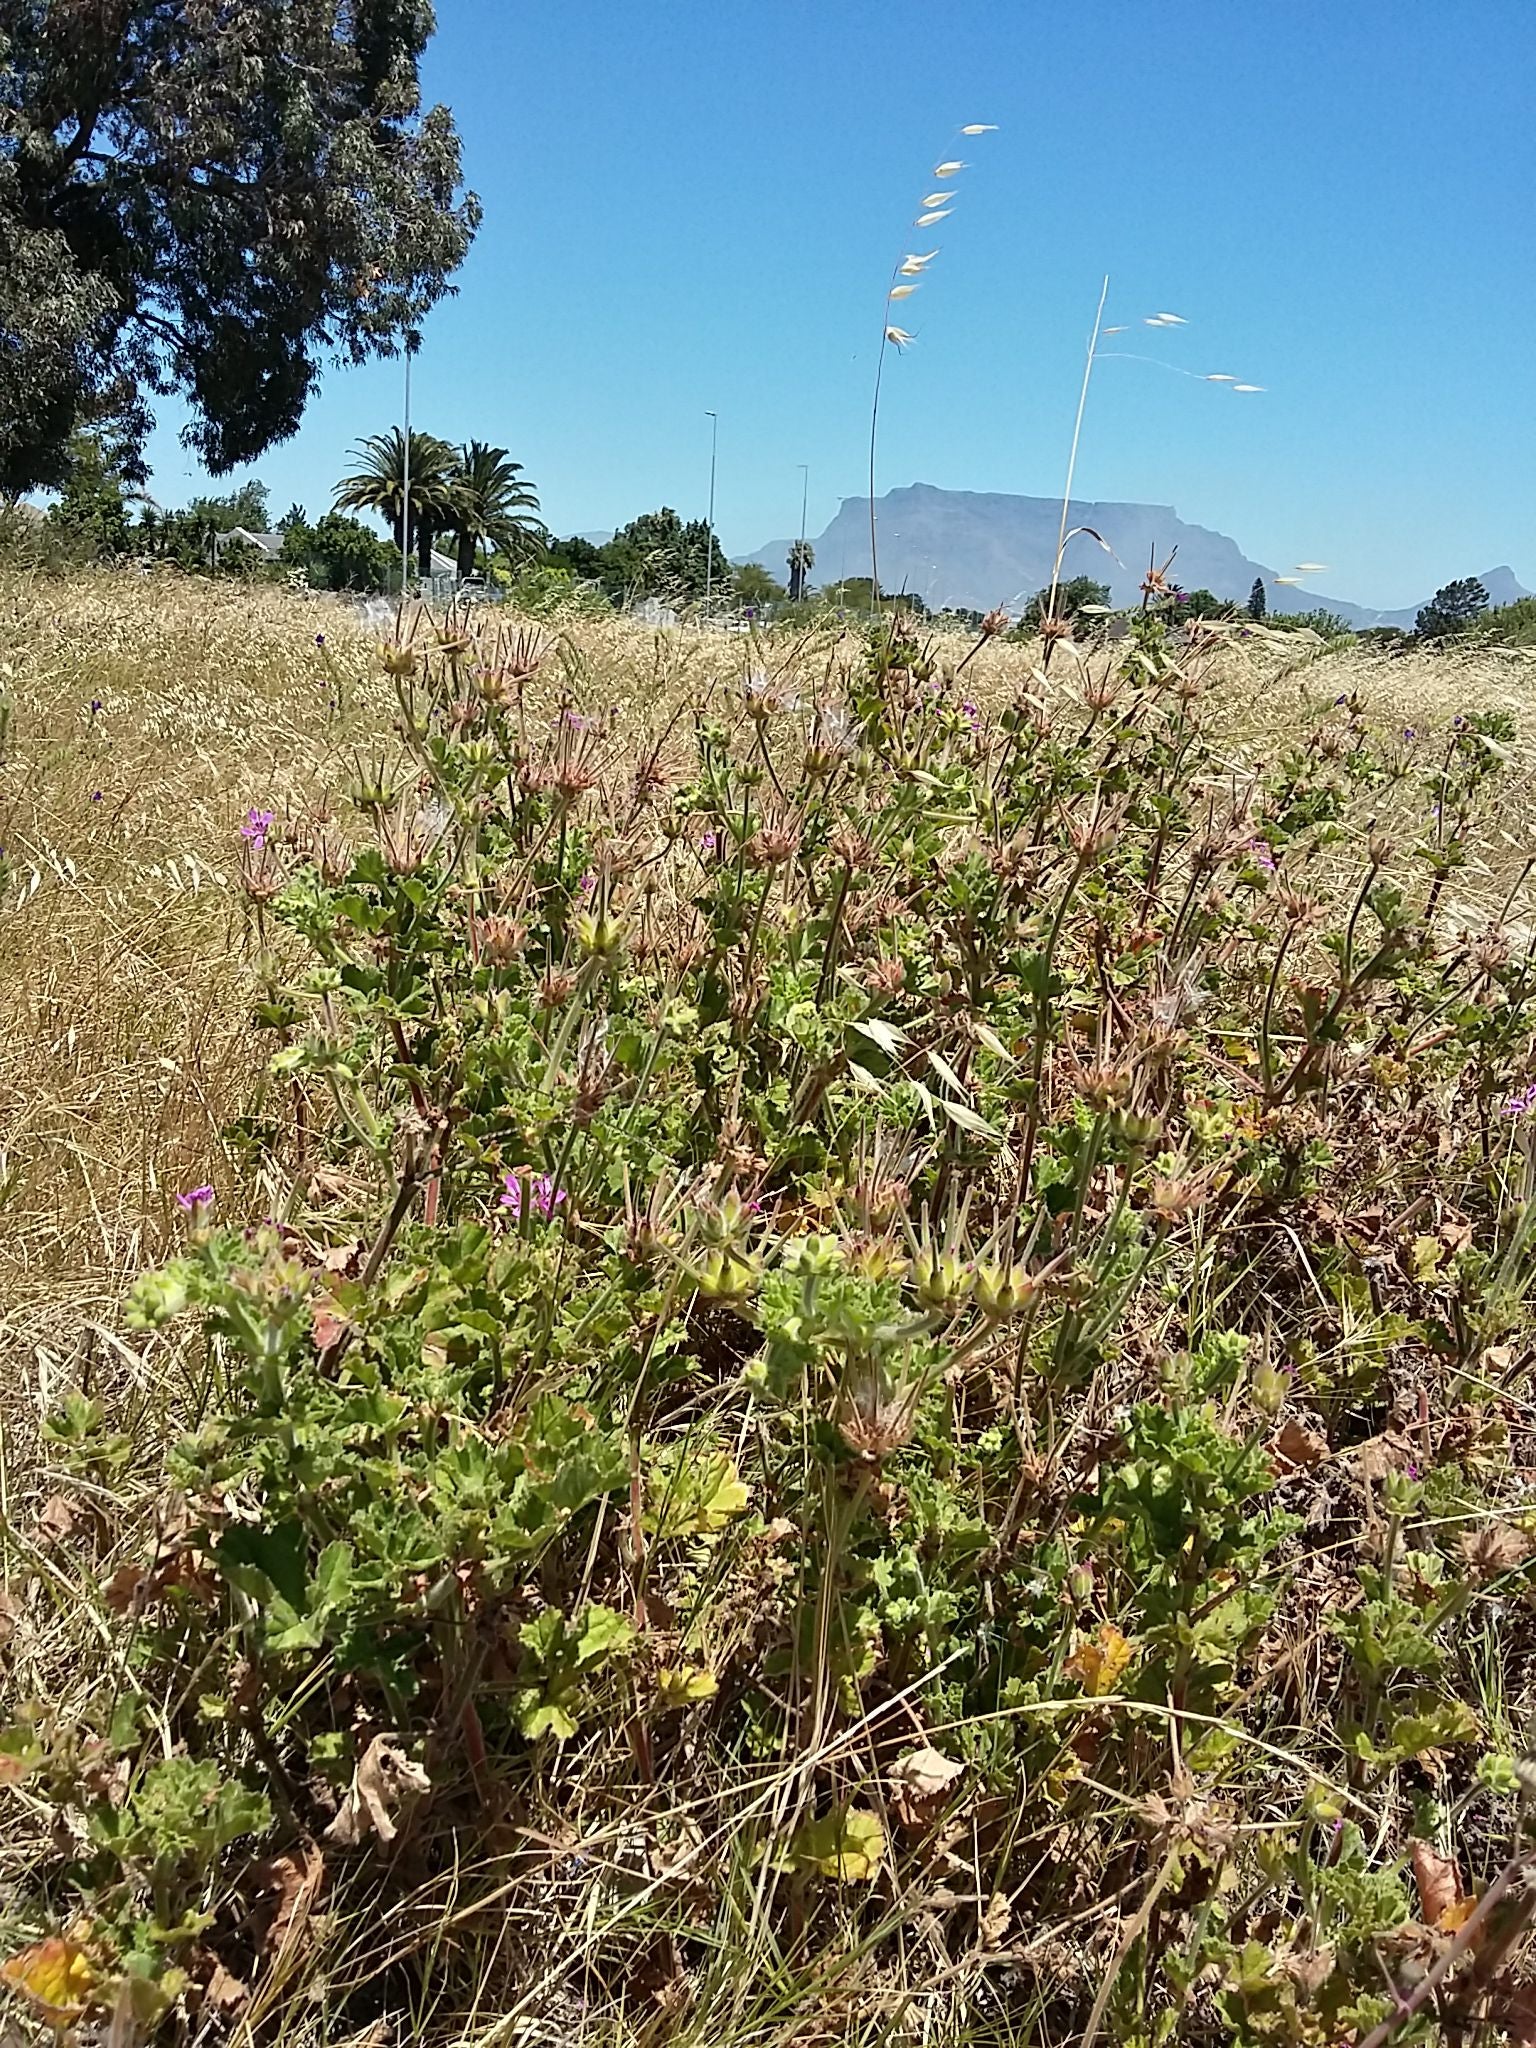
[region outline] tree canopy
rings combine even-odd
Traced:
[[[1489,608],[1488,591],[1476,577],[1453,580],[1438,590],[1431,602],[1420,609],[1416,617],[1415,630],[1419,639],[1434,639],[1455,637],[1466,630]]]
[[[716,536],[704,520],[684,522],[674,509],[667,506],[629,522],[601,550],[600,578],[611,596],[624,599],[656,597],[673,604],[704,598],[707,586],[723,593],[730,585],[731,569]]]
[[[192,415],[184,438],[209,470],[222,474],[295,431],[325,358],[356,362],[392,351],[446,290],[478,224],[478,202],[461,187],[459,138],[446,108],[422,109],[417,66],[434,21],[429,0],[198,0],[102,0],[87,7],[50,0],[8,0],[0,17],[0,492],[57,484],[69,473],[69,435],[84,421],[114,419],[130,460],[151,422],[146,396],[183,394]]]

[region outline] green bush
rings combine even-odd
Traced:
[[[551,644],[496,626],[393,650],[405,755],[358,773],[347,824],[252,811],[242,838],[272,1088],[246,1132],[266,1220],[247,1228],[188,1189],[184,1249],[134,1291],[130,1326],[184,1385],[185,1429],[164,1467],[82,1394],[53,1423],[50,1456],[117,1543],[103,1679],[67,1713],[21,1712],[0,1749],[5,1778],[56,1821],[29,1882],[30,1923],[81,2010],[208,2016],[217,1973],[264,1984],[278,1965],[249,1930],[273,1868],[330,1873],[338,2035],[363,2023],[385,1972],[391,1998],[442,1997],[437,1928],[494,1922],[499,1967],[518,1985],[572,1978],[621,2006],[657,1970],[681,2002],[740,1995],[770,1954],[798,1956],[774,1995],[819,2013],[838,1956],[896,1968],[912,1910],[960,1952],[1079,1926],[1091,1964],[1049,1986],[1061,2038],[1080,2037],[1103,1984],[1108,2039],[1315,2042],[1354,2038],[1394,2012],[1388,1957],[1432,1951],[1407,1925],[1412,1834],[1502,1842],[1512,1826],[1502,1736],[1475,1709],[1486,1585],[1529,1589],[1498,1390],[1529,1329],[1530,962],[1502,935],[1445,941],[1440,907],[1513,736],[1503,717],[1462,718],[1426,767],[1344,701],[1244,788],[1202,734],[1186,664],[1154,616],[1134,618],[1091,696],[982,714],[907,619],[881,619],[836,694],[801,705],[755,668],[728,700],[627,736],[549,681]],[[1146,1901],[1139,1925],[1083,1911],[1083,1888]],[[1396,852],[1371,826],[1389,804],[1420,827]],[[1285,1629],[1307,1602],[1306,1686]],[[473,1949],[463,1958],[460,2015],[482,1991]]]

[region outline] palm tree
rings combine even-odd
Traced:
[[[537,552],[547,538],[547,529],[538,517],[539,503],[536,489],[524,476],[521,464],[509,459],[507,450],[473,439],[458,452],[453,480],[454,506],[446,525],[457,537],[457,575],[461,582],[473,572],[477,550],[482,543],[489,543],[515,561]]]
[[[792,543],[788,554],[789,580],[789,599],[797,603],[804,598],[809,571],[814,565],[814,548],[808,540],[801,538]]]
[[[456,508],[455,488],[458,460],[454,450],[437,436],[411,430],[409,446],[409,478],[410,542],[417,547],[419,574],[430,576],[433,545],[438,534],[452,527]],[[406,443],[401,429],[393,428],[388,433],[365,437],[358,446],[359,466],[337,484],[334,502],[336,511],[371,511],[383,517],[394,535],[396,547],[404,553],[408,538],[404,532],[406,477]]]

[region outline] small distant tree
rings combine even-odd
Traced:
[[[739,565],[734,572],[734,588],[737,599],[741,604],[756,607],[784,600],[787,594],[785,587],[761,564],[750,562]]]
[[[1510,646],[1536,646],[1536,596],[1525,596],[1508,605],[1487,612],[1479,622],[1479,638],[1485,637],[1492,644]]]
[[[592,581],[600,579],[604,563],[604,551],[601,546],[579,535],[574,535],[549,542],[545,555],[545,565],[551,569],[568,571],[578,579]]]
[[[66,471],[57,500],[47,515],[47,525],[79,555],[95,557],[125,553],[131,544],[124,469],[119,451],[111,440],[95,433],[81,432],[70,435],[66,453]]]
[[[1232,601],[1221,599],[1206,587],[1180,594],[1182,600],[1177,607],[1177,615],[1184,620],[1217,620],[1234,618],[1237,614],[1237,607]]]
[[[1256,577],[1252,586],[1247,603],[1247,612],[1250,618],[1256,621],[1262,621],[1267,615],[1267,594],[1262,577]]]
[[[1420,609],[1415,622],[1416,637],[1422,641],[1453,638],[1462,634],[1488,610],[1489,598],[1486,589],[1476,577],[1457,579],[1440,588],[1430,603]]]
[[[286,528],[280,559],[285,568],[302,570],[311,586],[318,589],[345,590],[366,593],[386,590],[399,573],[399,557],[394,549],[360,521],[335,512],[325,514],[313,527],[305,523]]]
[[[205,495],[194,498],[187,508],[188,513],[205,529],[221,533],[240,527],[252,532],[268,531],[269,509],[269,493],[259,480],[251,478],[231,492],[220,495]]]
[[[285,535],[296,528],[308,527],[309,522],[306,510],[296,500],[277,522],[275,530]]]
[[[1053,601],[1049,587],[1041,588],[1023,609],[1017,624],[1021,637],[1033,637],[1049,610],[1056,617],[1074,622],[1086,608],[1107,607],[1110,601],[1110,587],[1086,575],[1080,575],[1059,583]]]
[[[684,523],[675,509],[664,507],[631,521],[602,548],[599,574],[604,586],[616,600],[655,597],[671,604],[700,600],[708,587],[723,593],[731,588],[732,570],[716,536],[703,519]]]
[[[806,539],[798,539],[791,544],[788,556],[789,581],[788,586],[788,597],[791,602],[799,603],[805,598],[808,586],[809,573],[815,562],[814,546]]]

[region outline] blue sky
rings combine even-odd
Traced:
[[[881,0],[674,0],[652,9],[626,1],[440,0],[425,88],[454,107],[486,220],[452,299],[430,318],[415,378],[414,421],[449,438],[488,437],[523,461],[558,532],[604,528],[663,503],[701,515],[708,491],[709,407],[720,414],[717,526],[733,554],[797,530],[802,463],[810,465],[810,532],[864,486],[870,388],[885,282],[903,249],[942,251],[901,314],[917,344],[887,366],[876,489],[912,482],[1044,494],[1060,491],[1085,340],[1103,274],[1111,276],[1108,320],[1135,323],[1118,345],[1267,387],[1248,397],[1132,360],[1099,364],[1079,456],[1077,496],[1166,502],[1271,564],[1328,563],[1310,585],[1381,608],[1411,603],[1448,578],[1505,562],[1536,588],[1536,260],[1533,0],[1075,0]],[[323,509],[352,441],[399,418],[399,364],[330,373],[298,436],[256,465],[276,504]],[[168,411],[151,447],[159,496],[178,503],[199,487]],[[908,227],[941,157],[964,156],[953,216],[926,233]],[[995,122],[999,131],[955,146],[966,122]],[[1162,309],[1185,317],[1177,331],[1139,326]]]

